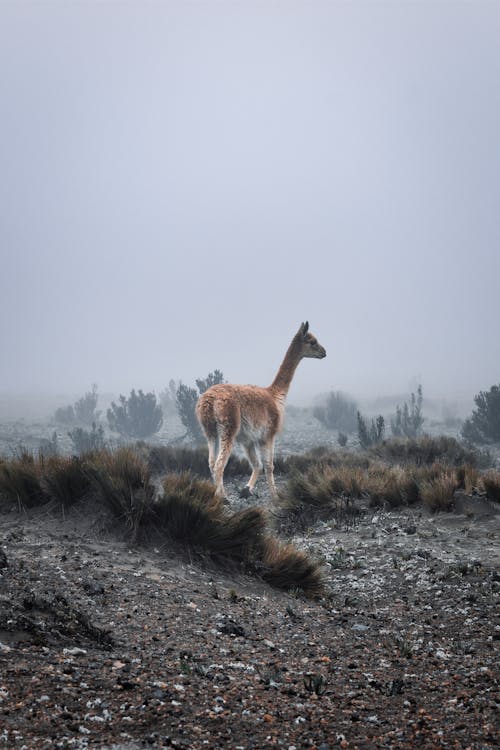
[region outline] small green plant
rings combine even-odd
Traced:
[[[395,416],[391,421],[391,429],[394,436],[399,437],[416,438],[420,433],[424,420],[422,414],[423,394],[421,384],[417,389],[417,396],[411,392],[410,403],[405,402],[402,407],[398,404]]]
[[[462,429],[462,436],[467,440],[473,443],[484,443],[500,441],[500,384],[494,385],[487,391],[482,391],[474,397],[476,407],[471,416],[465,422]]]
[[[137,393],[133,388],[128,399],[120,394],[118,405],[113,401],[107,412],[107,417],[110,429],[124,436],[135,438],[147,438],[159,431],[163,423],[162,409],[158,403],[154,393],[145,393],[140,389]]]
[[[91,431],[78,427],[67,433],[72,443],[73,451],[78,455],[91,452],[99,451],[105,448],[104,431],[103,427],[100,424],[98,427],[94,421]]]
[[[320,697],[326,692],[327,688],[327,681],[323,675],[319,673],[307,673],[304,678],[304,686],[307,692],[313,693]]]

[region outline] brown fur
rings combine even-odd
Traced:
[[[305,357],[322,358],[326,356],[326,351],[308,330],[308,322],[302,324],[290,345],[273,383],[269,387],[223,384],[213,386],[200,397],[195,411],[207,438],[209,451],[209,464],[218,495],[224,496],[223,478],[224,470],[236,440],[242,444],[252,467],[252,475],[242,494],[247,497],[251,493],[260,473],[263,459],[271,495],[276,496],[273,471],[274,440],[282,425],[285,401],[294,373],[301,359]],[[216,455],[217,441],[220,446]]]

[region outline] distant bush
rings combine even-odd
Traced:
[[[356,430],[357,422],[357,404],[351,397],[339,391],[329,393],[322,403],[318,403],[313,409],[313,414],[326,428],[334,430],[339,430],[346,433],[351,433]]]
[[[73,408],[74,408],[75,417],[77,421],[89,426],[96,422],[100,416],[100,412],[96,412],[96,408],[98,400],[97,384],[93,384],[91,391],[86,393],[83,397],[76,401]]]
[[[157,402],[155,394],[151,392],[145,394],[141,389],[137,392],[132,390],[128,399],[120,395],[118,404],[113,402],[107,412],[107,418],[110,429],[124,436],[135,438],[145,438],[157,433],[163,423],[163,416],[161,407]]]
[[[401,437],[416,438],[420,433],[424,420],[422,413],[423,394],[421,385],[419,385],[417,391],[417,396],[413,393],[411,394],[410,403],[406,402],[402,406],[397,405],[395,417],[391,420],[391,428],[392,434],[396,437]]]
[[[208,374],[206,378],[201,379],[196,379],[196,389],[185,385],[181,382],[178,387],[176,393],[176,403],[179,416],[186,430],[186,434],[193,442],[198,443],[203,442],[204,437],[195,412],[196,405],[200,395],[204,393],[210,387],[224,382],[224,377],[222,371],[218,370],[214,370]]]
[[[101,450],[105,448],[104,430],[101,424],[97,427],[94,421],[91,431],[78,427],[67,433],[72,443],[74,452],[78,455]]]
[[[163,413],[165,416],[177,414],[177,405],[176,396],[178,385],[174,379],[170,379],[168,386],[161,391],[159,395],[159,400]]]
[[[383,441],[385,433],[385,424],[384,417],[380,414],[376,419],[372,419],[369,427],[359,411],[357,413],[358,439],[362,448],[366,449],[371,446],[379,444]]]
[[[55,413],[54,417],[56,422],[65,425],[71,425],[76,423],[80,423],[86,425],[90,425],[98,420],[101,412],[96,412],[96,408],[98,401],[97,385],[93,383],[92,389],[72,405],[58,408]]]
[[[462,436],[468,441],[479,444],[500,441],[500,384],[491,387],[489,391],[485,392],[482,391],[474,397],[476,407],[471,416],[465,422],[462,429]]]
[[[342,447],[346,447],[348,440],[348,438],[347,434],[343,433],[344,432],[339,431],[337,439],[338,444]]]

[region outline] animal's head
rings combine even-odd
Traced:
[[[300,341],[302,357],[315,358],[321,359],[327,356],[325,348],[321,345],[313,334],[309,332],[309,323],[307,322],[302,323],[295,337]]]

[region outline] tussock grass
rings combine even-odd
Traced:
[[[102,502],[119,522],[122,522],[130,533],[133,541],[137,538],[142,518],[148,508],[153,502],[154,490],[146,462],[131,447],[124,447],[114,451],[103,450],[93,455],[92,459],[88,466],[88,475]]]
[[[210,473],[208,463],[208,451],[205,447],[195,448],[190,448],[182,446],[156,446],[150,449],[147,457],[148,465],[152,474],[159,475],[174,472],[184,472],[189,471],[202,478],[210,478]],[[247,461],[232,454],[225,469],[225,477],[249,475],[251,469]]]
[[[300,589],[310,597],[316,597],[321,595],[323,588],[320,566],[305,553],[298,550],[291,545],[281,545],[274,539],[268,537],[265,542],[262,559],[263,567],[262,578],[273,587],[288,590]]]
[[[35,461],[34,457],[24,451],[21,455],[9,461],[5,461],[0,464],[0,494],[7,503],[16,503],[19,508],[29,508],[47,503],[49,499],[43,491],[41,484],[41,478],[40,461]]]
[[[454,493],[459,487],[459,482],[455,471],[444,471],[441,475],[429,480],[423,481],[420,486],[420,493],[422,501],[432,512],[442,511],[448,511],[452,509],[454,504]]]
[[[81,499],[89,492],[91,485],[87,463],[82,459],[76,456],[70,457],[54,456],[47,459],[43,464],[43,470],[41,484],[46,495],[52,500],[60,504],[62,508],[68,507]]]
[[[422,465],[428,465],[438,462],[445,463],[451,466],[458,466],[462,464],[468,464],[472,466],[479,465],[482,459],[478,452],[466,447],[454,438],[446,436],[432,437],[426,436],[415,439],[394,438],[372,447],[369,452],[373,456],[394,463]]]
[[[500,502],[500,472],[496,471],[489,471],[481,477],[481,483],[487,495],[488,499],[496,502]]]

